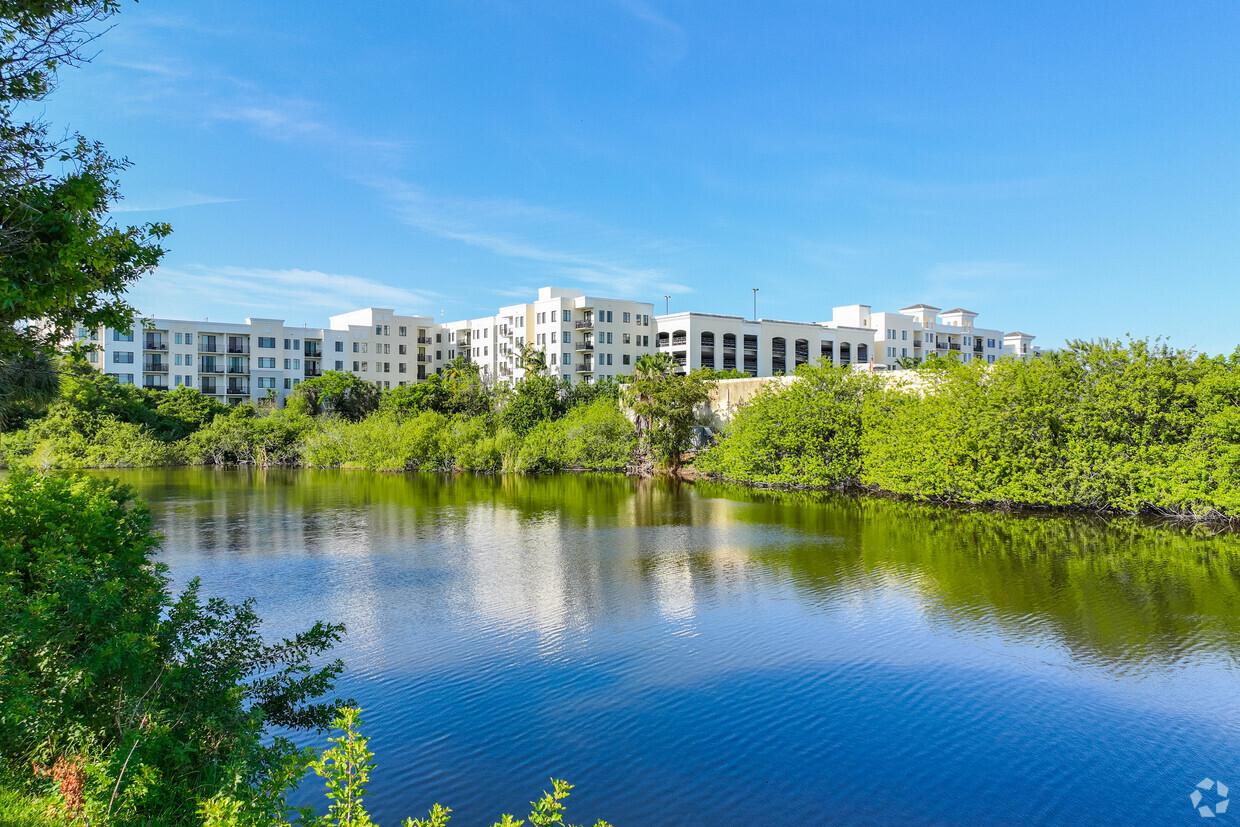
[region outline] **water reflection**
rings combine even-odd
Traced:
[[[1175,817],[1181,782],[1240,752],[1240,696],[1234,686],[1240,639],[1240,541],[1127,520],[1113,521],[946,510],[891,501],[637,480],[611,475],[509,477],[168,469],[123,474],[153,505],[174,577],[202,576],[207,593],[257,598],[274,631],[298,629],[316,617],[348,624],[346,690],[369,707],[380,757],[375,808],[389,824],[438,798],[452,803],[463,823],[474,823],[528,798],[551,771],[573,776],[580,820],[608,815],[618,823],[770,823],[762,802],[781,801],[780,822],[984,821],[976,802],[1022,792],[1009,820],[1155,821]],[[883,783],[902,788],[884,814],[872,811],[873,789]],[[1090,765],[1105,742],[1107,769]]]

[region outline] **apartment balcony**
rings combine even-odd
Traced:
[[[227,350],[228,354],[239,355],[248,355],[250,352],[249,343],[242,343],[240,344],[229,344]]]
[[[143,380],[143,388],[149,390],[154,390],[167,391],[169,387],[166,381],[158,381],[152,378],[148,378]]]
[[[574,345],[574,349],[578,351],[594,351],[594,344],[591,342],[578,342]]]
[[[144,360],[143,367],[143,371],[149,373],[169,373],[169,363],[165,360]]]
[[[592,364],[588,363],[580,363],[575,366],[575,372],[580,373],[593,373],[593,368]]]
[[[230,383],[227,387],[226,395],[233,396],[249,396],[250,392],[247,385],[234,384]]]
[[[416,354],[416,361],[420,363],[431,363],[433,360],[431,356],[427,354]]]
[[[306,378],[313,378],[322,376],[322,371],[320,368],[307,365],[304,374]]]
[[[223,353],[223,347],[219,344],[207,342],[200,339],[198,349],[202,353]]]
[[[168,351],[168,343],[162,340],[146,339],[144,342],[144,350],[151,351]]]
[[[219,391],[219,387],[214,380],[208,379],[201,380],[199,389],[203,394],[212,395],[216,395]]]
[[[956,343],[950,343],[948,348],[952,351],[957,351],[957,352],[961,351],[961,345]]]
[[[226,372],[230,375],[249,375],[250,371],[249,366],[229,366]]]
[[[948,342],[937,342],[935,345],[936,349],[941,350],[948,350]]]
[[[594,321],[592,318],[588,318],[584,321],[580,321],[575,323],[575,328],[579,330],[586,329],[592,329],[594,326]]]
[[[311,343],[307,342],[304,348],[304,356],[308,358],[322,358],[322,350],[317,344],[311,345]]]
[[[417,344],[426,345],[432,344],[432,338],[428,336],[418,336],[416,339]]]
[[[221,374],[225,373],[225,366],[222,364],[216,364],[207,362],[203,362],[199,368],[199,372],[205,374]]]

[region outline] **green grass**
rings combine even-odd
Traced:
[[[49,815],[49,812],[58,812],[60,808],[59,802],[55,797],[49,796],[35,797],[7,785],[4,781],[0,781],[0,827],[61,827],[69,823],[64,818]]]

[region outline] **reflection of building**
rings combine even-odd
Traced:
[[[628,375],[641,355],[666,351],[683,369],[710,368],[762,377],[792,372],[797,365],[825,360],[833,364],[892,369],[933,356],[990,362],[1007,355],[1024,358],[1037,354],[1030,334],[975,327],[976,313],[958,308],[947,311],[920,303],[893,313],[872,313],[866,304],[835,307],[831,322],[793,322],[689,312],[654,317],[651,303],[587,296],[581,291],[543,286],[534,302],[501,307],[496,315],[444,323],[427,316],[402,316],[387,308],[367,308],[332,316],[328,328],[293,327],[278,319],[251,318],[242,323],[139,318],[131,331],[79,329],[78,340],[99,347],[89,355],[96,367],[123,382],[160,390],[186,385],[233,404],[272,397],[283,401],[300,382],[329,370],[349,372],[384,388],[424,381],[458,356],[476,363],[484,380],[511,383],[523,377],[520,352],[527,343],[544,352],[551,375],[576,383]]]
[[[975,313],[959,308],[943,312],[937,307],[920,304],[901,309],[898,313],[872,313],[868,305],[852,305],[834,308],[832,321],[820,323],[783,321],[689,312],[657,316],[657,350],[668,353],[687,371],[703,367],[724,371],[735,370],[757,377],[791,373],[797,365],[819,361],[886,370],[936,357],[991,363],[1007,355],[1025,358],[1036,353],[1032,335],[974,327]]]

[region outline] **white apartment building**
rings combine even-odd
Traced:
[[[272,397],[283,400],[303,379],[321,375],[325,352],[343,351],[343,334],[336,330],[286,326],[280,319],[249,318],[244,324],[164,319],[138,319],[130,331],[103,328],[96,330],[78,328],[77,340],[97,347],[87,357],[99,370],[127,384],[137,384],[150,389],[165,390],[185,385],[234,404]]]
[[[756,377],[792,373],[798,365],[823,359],[830,363],[864,369],[895,370],[913,360],[922,361],[931,354],[967,362],[978,359],[991,363],[1005,356],[1027,358],[1037,353],[1030,334],[975,327],[976,313],[959,308],[943,312],[931,305],[915,304],[895,312],[872,313],[869,305],[835,306],[831,322],[795,322],[687,312],[657,316],[657,350],[669,353],[685,371],[704,367],[720,370],[738,370]]]
[[[992,363],[1002,357],[1029,358],[1037,353],[1031,334],[976,327],[976,313],[960,308],[946,311],[921,303],[894,312],[873,313],[868,305],[834,307],[830,322],[798,322],[690,312],[654,316],[652,303],[587,296],[580,290],[543,286],[535,301],[501,307],[496,315],[445,323],[428,316],[397,314],[394,309],[370,307],[332,316],[328,328],[290,327],[280,319],[250,318],[243,323],[138,318],[132,331],[79,329],[78,339],[97,346],[88,356],[98,369],[125,382],[157,390],[187,385],[232,404],[273,398],[281,404],[298,384],[327,370],[345,371],[385,388],[424,381],[460,355],[477,364],[484,381],[514,383],[525,376],[518,357],[527,342],[546,354],[549,373],[574,384],[628,376],[640,356],[658,351],[669,353],[682,369],[738,370],[755,377],[792,373],[798,365],[819,360],[871,370],[891,370],[932,355]]]
[[[96,346],[87,356],[98,369],[124,383],[165,390],[185,385],[232,404],[274,398],[281,404],[298,384],[327,370],[346,371],[384,388],[423,381],[459,355],[477,364],[484,380],[513,383],[525,375],[518,363],[521,349],[529,341],[546,351],[550,372],[577,384],[627,374],[638,356],[652,351],[652,303],[590,297],[578,290],[547,287],[540,289],[537,302],[503,307],[493,316],[441,324],[429,316],[398,315],[394,309],[370,307],[332,316],[328,328],[289,327],[279,319],[249,318],[243,324],[139,317],[130,331],[79,328],[77,340]]]

